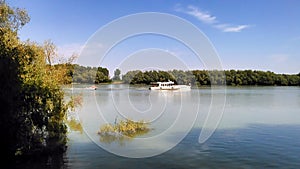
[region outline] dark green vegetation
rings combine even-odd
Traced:
[[[93,67],[87,66],[87,67],[76,64],[64,63],[65,64],[60,64],[52,65],[57,69],[65,69],[66,71],[66,76],[63,80],[63,84],[79,83],[82,84],[94,84],[105,83],[109,83],[112,81],[109,77],[109,72],[107,68],[99,67]]]
[[[137,71],[130,71],[125,74],[122,79],[124,83],[133,84],[146,84],[148,85],[152,82],[162,81],[166,81],[171,80],[178,84],[190,84],[199,86],[204,85],[224,85],[224,84],[233,86],[244,85],[254,85],[271,86],[275,85],[280,86],[300,86],[300,73],[296,75],[278,74],[269,71],[235,70],[231,70],[219,71],[215,70],[211,71],[205,70],[181,71],[183,70],[161,71],[146,71],[144,72],[136,70]]]
[[[109,72],[107,68],[98,67],[97,70],[96,74],[95,81],[96,84],[103,83],[111,82],[111,80],[109,78]]]
[[[64,122],[66,112],[72,104],[64,102],[64,94],[60,86],[61,84],[66,83],[64,78],[68,71],[65,66],[58,67],[50,64],[54,56],[54,47],[52,43],[47,43],[40,45],[29,41],[23,42],[18,39],[18,30],[30,20],[25,10],[9,7],[4,1],[0,1],[0,78],[2,79],[0,85],[0,106],[1,110],[0,117],[0,127],[2,138],[0,142],[2,160],[7,162],[22,157],[40,154],[48,154],[65,151],[67,138],[66,134],[67,128]]]
[[[68,80],[65,80],[65,83],[71,83],[72,81],[75,83],[87,83],[91,84],[96,83],[109,83],[113,81],[126,83],[127,84],[144,84],[148,85],[152,82],[162,81],[166,81],[170,80],[175,82],[177,84],[190,84],[195,86],[212,85],[224,85],[224,84],[232,86],[250,85],[271,86],[300,86],[300,73],[291,75],[289,74],[277,74],[273,72],[269,71],[247,70],[227,70],[223,71],[213,70],[200,70],[184,71],[180,70],[162,71],[147,71],[143,72],[139,70],[130,71],[125,74],[120,79],[121,72],[118,68],[114,71],[114,75],[110,80],[108,69],[100,67],[86,67],[78,65],[64,64],[60,65],[55,65],[55,67],[65,67],[67,70]]]
[[[63,69],[63,68],[67,69],[68,80],[63,81],[66,83],[71,83],[72,81],[75,83],[87,83],[91,84],[96,83],[96,84],[103,83],[109,83],[113,81],[118,82],[122,82],[128,84],[144,84],[148,85],[152,82],[162,81],[166,81],[170,80],[175,82],[177,84],[190,84],[195,86],[210,85],[224,85],[224,84],[232,86],[250,85],[271,86],[300,86],[300,73],[292,75],[286,74],[277,74],[273,72],[269,71],[247,70],[227,70],[223,71],[213,70],[200,70],[184,71],[180,70],[162,71],[155,71],[155,70],[143,72],[139,70],[130,71],[125,74],[120,79],[121,72],[118,68],[114,71],[114,75],[110,80],[109,76],[109,72],[107,68],[99,67],[86,67],[78,65],[70,64],[61,64],[59,65],[55,65],[55,67]]]
[[[68,80],[65,80],[65,83],[71,83],[72,81],[75,83],[87,83],[91,84],[96,83],[109,83],[113,81],[123,82],[129,84],[144,84],[148,85],[152,82],[162,81],[166,81],[170,80],[173,81],[177,84],[190,84],[199,86],[206,85],[224,85],[224,84],[232,86],[250,85],[273,86],[300,86],[300,73],[292,75],[286,74],[277,74],[273,72],[269,71],[247,70],[227,70],[223,71],[213,70],[200,70],[184,71],[180,70],[162,71],[147,71],[143,72],[138,70],[130,71],[123,75],[121,80],[120,76],[121,72],[118,68],[114,71],[114,75],[112,79],[109,78],[109,73],[108,69],[100,67],[86,67],[77,65],[65,64],[55,65],[55,67],[65,67],[67,70]]]
[[[114,76],[113,76],[112,80],[116,81],[120,81],[121,80],[120,76],[121,72],[120,69],[116,69],[114,72]]]

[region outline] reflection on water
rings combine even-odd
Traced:
[[[70,169],[74,167],[70,165],[69,157],[67,157],[66,153],[53,153],[53,154],[45,156],[43,155],[31,157],[30,159],[26,159],[17,161],[15,164],[11,164],[11,166],[1,166],[1,168],[6,169]]]
[[[130,137],[120,134],[101,134],[99,135],[100,137],[100,142],[108,144],[110,144],[114,142],[119,144],[120,146],[124,146],[126,142],[127,142],[133,139],[134,138]]]
[[[134,138],[145,135],[146,134],[151,130],[149,129],[145,130],[141,130],[134,133],[130,134],[130,136],[125,135],[118,133],[109,133],[99,134],[100,140],[100,142],[108,144],[114,143],[118,143],[121,146],[125,146],[127,142],[132,141]]]

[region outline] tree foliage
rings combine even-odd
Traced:
[[[0,20],[1,24],[0,31],[0,78],[3,79],[0,84],[0,105],[1,109],[0,118],[0,126],[1,134],[5,137],[0,141],[1,151],[9,160],[19,155],[24,155],[61,150],[65,150],[66,138],[66,126],[64,123],[65,114],[68,108],[68,104],[64,102],[64,94],[60,86],[63,83],[66,72],[65,68],[58,69],[55,67],[47,64],[47,54],[44,47],[29,41],[25,42],[21,42],[17,36],[17,32],[19,28],[29,21],[26,11],[18,9],[9,8],[2,0],[0,3]]]
[[[114,75],[112,80],[116,80],[117,81],[121,80],[120,76],[121,72],[120,69],[116,69],[114,72]]]
[[[75,83],[85,83],[94,84],[95,80],[95,77],[97,72],[97,68],[95,67],[86,67],[75,64],[76,65],[72,65],[70,72],[71,72],[74,84]]]
[[[103,83],[111,82],[110,78],[109,77],[109,72],[107,68],[99,67],[97,69],[95,81],[96,84]]]
[[[123,75],[122,79],[125,83],[136,84],[150,84],[151,82],[162,81],[166,81],[170,80],[175,81],[175,77],[171,74],[169,72],[161,71],[154,71],[156,70],[150,71],[146,71],[144,72],[136,70],[137,71],[130,71]]]
[[[77,65],[79,64],[70,64],[66,65],[58,65],[63,67],[67,66],[67,78],[69,79],[68,82],[69,83],[73,82],[74,83],[84,83],[89,84],[100,83],[104,83],[111,82],[111,80],[109,78],[109,72],[107,68],[99,67],[94,67],[86,66],[88,67]]]
[[[2,28],[6,28],[14,32],[16,32],[27,23],[30,21],[30,17],[28,16],[27,11],[19,8],[12,8],[6,4],[4,0],[0,0],[0,14],[1,12],[0,19],[0,27]]]
[[[227,70],[223,71],[213,70],[197,70],[189,71],[175,70],[170,71],[147,71],[143,72],[139,71],[130,71],[123,75],[123,79],[124,83],[137,84],[149,84],[152,82],[173,80],[177,84],[190,84],[199,86],[204,85],[229,85],[233,86],[246,85],[251,85],[274,86],[274,85],[281,86],[300,86],[300,78],[299,74],[296,75],[278,74],[269,71],[245,70]]]

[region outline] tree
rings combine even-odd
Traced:
[[[0,0],[0,13],[1,11],[0,20],[1,28],[5,28],[8,29],[13,32],[17,32],[20,29],[27,23],[30,21],[30,17],[28,16],[27,11],[19,8],[14,9],[10,7],[6,4],[4,0]]]
[[[101,83],[106,83],[111,81],[109,78],[109,72],[107,68],[98,67],[96,74],[95,82],[96,84]]]
[[[44,41],[43,47],[45,52],[46,59],[49,65],[53,65],[52,64],[54,60],[57,56],[57,51],[56,47],[53,42],[50,41],[52,40],[46,40],[48,41]]]
[[[131,83],[136,74],[137,74],[142,71],[136,70],[133,71],[128,71],[126,74],[122,76],[122,81],[123,79],[124,83],[131,84],[133,83]]]
[[[66,73],[46,63],[47,54],[44,47],[29,41],[25,42],[21,42],[17,35],[19,29],[30,20],[25,10],[13,9],[4,3],[4,1],[0,1],[0,78],[3,79],[0,84],[0,105],[1,109],[0,118],[0,133],[6,137],[0,140],[1,153],[5,156],[0,160],[13,159],[17,156],[34,154],[35,153],[50,152],[60,150],[64,151],[67,139],[66,134],[66,126],[64,122],[65,114],[69,106],[64,100],[64,93],[60,86]]]
[[[273,72],[268,71],[264,72],[265,71],[249,70],[229,70],[224,71],[218,70],[196,70],[190,71],[174,70],[166,72],[167,71],[157,71],[147,71],[143,72],[139,71],[130,71],[123,75],[123,79],[124,83],[137,84],[149,84],[152,82],[162,81],[166,81],[171,80],[178,84],[186,84],[190,83],[194,85],[233,85],[231,86],[240,85],[272,85],[287,86],[285,85],[293,86],[300,85],[300,78],[299,74],[290,75],[284,74],[276,74]]]
[[[120,77],[121,72],[120,69],[116,69],[114,72],[114,75],[113,80],[121,80]]]

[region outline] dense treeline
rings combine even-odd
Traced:
[[[97,72],[97,68],[95,67],[86,67],[77,65],[73,65],[72,74],[73,79],[71,78],[74,83],[94,83],[95,81],[95,77]]]
[[[77,83],[78,83],[85,84],[83,83],[90,84],[107,83],[112,81],[109,77],[109,71],[107,68],[99,67],[94,67],[86,66],[88,67],[77,65],[79,64],[57,64],[53,66],[57,68],[65,68],[67,69],[66,76],[68,78],[65,78],[64,84]]]
[[[18,37],[18,30],[30,20],[26,11],[16,8],[12,8],[5,3],[5,1],[0,1],[0,78],[2,79],[0,85],[0,106],[1,110],[0,117],[0,132],[3,137],[0,141],[1,157],[1,161],[6,162],[13,159],[27,155],[42,154],[42,153],[51,154],[54,152],[64,152],[67,139],[66,133],[67,129],[64,120],[67,110],[71,104],[65,102],[64,97],[64,93],[60,86],[65,81],[64,78],[67,72],[66,67],[58,67],[51,65],[51,61],[53,54],[53,46],[50,42],[43,45],[39,45],[30,41],[22,42]],[[2,168],[5,163],[1,163]]]
[[[300,73],[296,75],[278,74],[268,71],[258,71],[246,70],[240,71],[242,70],[234,71],[236,70],[231,70],[229,71],[225,71],[226,79],[226,84],[229,85],[265,85],[290,86],[295,86],[300,85]]]
[[[224,85],[224,84],[233,86],[240,85],[259,85],[268,86],[272,85],[283,86],[295,86],[300,85],[300,73],[296,75],[278,74],[269,71],[235,70],[228,70],[222,71],[212,70],[214,71],[204,70],[182,71],[183,70],[161,71],[146,71],[144,72],[135,70],[137,71],[130,71],[123,75],[122,79],[124,83],[133,84],[150,84],[151,82],[162,81],[166,81],[170,80],[175,82],[177,84],[190,84],[199,86],[202,85]]]
[[[122,82],[129,84],[146,84],[148,85],[152,82],[162,81],[166,81],[170,80],[175,82],[177,84],[188,84],[200,86],[203,85],[224,85],[224,84],[232,86],[250,85],[273,86],[271,85],[284,86],[300,86],[300,73],[292,75],[284,74],[277,74],[273,72],[269,71],[247,70],[227,70],[223,71],[213,70],[199,70],[185,71],[181,70],[161,71],[157,71],[153,70],[144,72],[137,70],[127,72],[127,73],[122,76]],[[91,84],[96,83],[107,83],[113,80],[121,80],[120,76],[121,72],[119,69],[115,69],[114,75],[112,79],[109,78],[109,72],[107,68],[99,67],[86,67],[74,64],[76,65],[67,65],[68,72],[67,74],[69,78],[65,83],[87,83]],[[59,65],[62,66],[67,66],[65,65]]]
[[[123,83],[138,84],[150,84],[151,82],[162,81],[166,81],[170,80],[175,81],[174,77],[169,73],[164,71],[148,71],[144,72],[140,71],[130,71],[123,75],[122,80],[125,82]]]

